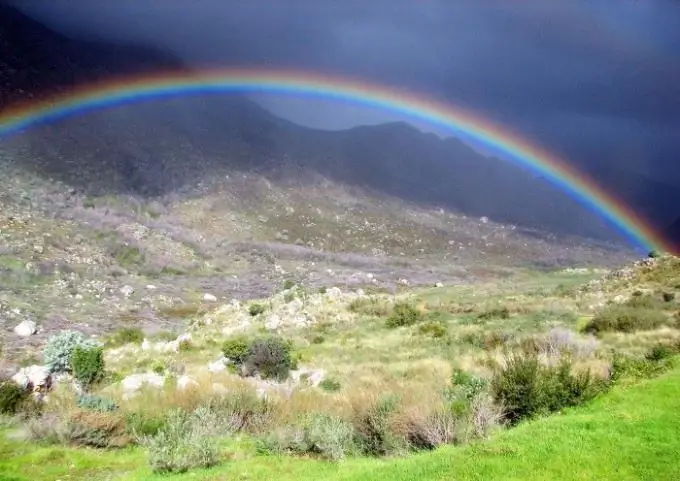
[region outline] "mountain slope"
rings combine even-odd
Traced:
[[[602,238],[615,238],[611,229],[564,194],[510,163],[482,156],[455,139],[442,140],[401,123],[355,128],[339,132],[321,131],[298,126],[276,117],[244,97],[232,96],[182,98],[124,106],[85,115],[38,128],[0,142],[0,149],[16,164],[49,177],[60,179],[87,193],[132,193],[148,196],[166,195],[178,191],[190,191],[198,185],[238,171],[255,171],[274,179],[295,180],[301,184],[319,174],[330,180],[427,205],[452,209],[462,213],[530,227]],[[8,7],[3,7],[0,23],[0,34],[3,56],[3,105],[102,77],[147,71],[183,68],[180,63],[163,53],[135,47],[109,46],[71,40],[49,30]]]

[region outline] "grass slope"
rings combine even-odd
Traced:
[[[173,479],[211,480],[234,479],[242,480],[269,479],[305,481],[321,479],[334,480],[491,480],[495,479],[512,480],[680,480],[680,466],[677,462],[680,444],[680,367],[657,378],[626,388],[618,388],[586,407],[575,408],[563,414],[526,423],[491,440],[460,448],[446,447],[433,452],[396,460],[350,460],[337,465],[318,461],[290,458],[247,456],[236,446],[224,447],[232,453],[232,460],[213,470],[197,471]],[[147,468],[144,454],[138,449],[103,452],[91,450],[53,447],[40,448],[4,437],[0,441],[0,481],[19,481],[36,479],[103,480],[139,480],[156,479]]]

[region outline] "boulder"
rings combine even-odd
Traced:
[[[24,337],[28,337],[37,333],[37,326],[35,322],[30,320],[25,320],[17,325],[14,329],[14,333],[19,336]]]
[[[217,297],[209,293],[205,293],[203,296],[203,301],[208,302],[217,302]]]

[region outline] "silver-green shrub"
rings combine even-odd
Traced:
[[[88,338],[81,332],[69,330],[65,330],[50,337],[44,349],[44,361],[50,372],[54,373],[61,372],[71,372],[71,360],[73,353],[77,347],[81,347],[85,349],[90,349],[101,346],[100,344]]]

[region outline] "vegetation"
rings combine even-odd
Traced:
[[[79,382],[82,387],[89,388],[95,383],[103,379],[104,375],[104,357],[103,348],[99,347],[90,347],[76,346],[71,356],[71,370],[75,379]]]

